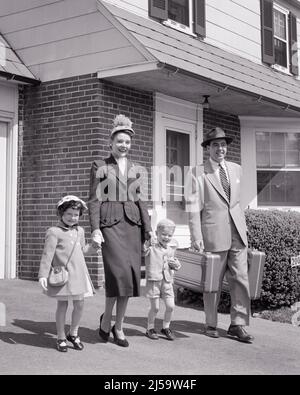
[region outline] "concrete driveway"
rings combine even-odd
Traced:
[[[139,375],[228,375],[236,374],[257,375],[279,375],[287,374],[294,375],[300,373],[300,329],[288,324],[277,323],[257,318],[252,318],[250,332],[256,337],[253,344],[244,344],[226,337],[226,331],[229,325],[229,315],[220,314],[219,326],[221,334],[220,339],[212,339],[202,335],[204,319],[204,312],[193,308],[176,306],[172,327],[177,337],[175,342],[168,341],[162,337],[157,341],[153,341],[144,336],[149,301],[144,297],[132,298],[129,303],[125,326],[125,332],[130,344],[129,348],[120,348],[111,341],[105,344],[99,341],[97,331],[99,316],[103,311],[104,301],[104,289],[99,289],[94,297],[86,300],[85,310],[79,334],[86,347],[82,352],[70,348],[67,353],[58,353],[55,348],[55,330],[54,315],[56,302],[43,295],[37,282],[18,280],[0,280],[0,306],[6,310],[6,323],[0,320],[0,375],[56,374]],[[157,329],[161,328],[163,313],[163,304],[158,316]]]

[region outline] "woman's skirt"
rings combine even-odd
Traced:
[[[125,296],[123,297],[140,296],[141,258],[141,251],[142,247],[141,238],[141,227],[131,222],[125,216],[121,221],[116,224],[109,227],[105,227],[101,229],[104,239],[104,243],[102,243],[102,250],[105,278],[105,288],[107,297],[116,297]]]

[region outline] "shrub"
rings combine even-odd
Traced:
[[[249,210],[246,210],[246,220],[248,228],[248,236],[249,246],[265,252],[266,254],[266,261],[262,287],[261,297],[259,302],[262,308],[279,308],[283,306],[290,306],[300,299],[300,267],[291,268],[291,257],[300,254],[300,213],[291,211],[287,212],[276,210]]]

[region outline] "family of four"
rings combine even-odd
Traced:
[[[129,343],[123,331],[123,325],[129,297],[140,296],[141,258],[145,254],[146,270],[146,294],[150,302],[146,335],[150,340],[158,340],[159,336],[155,329],[155,319],[159,309],[159,300],[164,299],[165,311],[161,333],[169,340],[174,340],[175,336],[170,327],[174,306],[173,276],[175,271],[180,269],[180,263],[176,257],[176,244],[174,240],[175,223],[167,218],[159,222],[154,233],[151,226],[146,204],[140,197],[140,189],[136,186],[141,177],[134,171],[135,165],[127,159],[134,134],[131,121],[123,115],[118,115],[114,121],[114,126],[110,134],[110,156],[103,160],[97,160],[92,164],[90,182],[90,195],[88,205],[78,197],[71,195],[66,196],[57,203],[58,224],[47,230],[44,249],[40,264],[39,281],[45,293],[49,296],[57,299],[56,321],[57,333],[57,350],[63,352],[68,350],[67,342],[71,342],[76,350],[82,350],[84,346],[78,335],[79,324],[82,316],[85,297],[93,295],[95,291],[86,266],[84,256],[87,250],[83,228],[78,225],[79,219],[85,209],[89,209],[93,248],[102,250],[105,278],[105,309],[99,320],[99,335],[103,343],[107,342],[112,332],[114,342],[121,347],[128,347]],[[186,189],[186,205],[189,212],[189,220],[192,248],[200,252],[204,250],[220,254],[223,275],[226,274],[230,288],[231,301],[231,324],[228,330],[228,335],[250,344],[254,338],[246,332],[245,326],[249,325],[250,303],[247,267],[247,243],[245,219],[239,203],[241,172],[241,166],[224,160],[231,140],[221,128],[213,128],[201,145],[209,152],[210,159],[202,166],[196,167],[190,172]],[[218,337],[217,324],[217,309],[220,296],[222,278],[220,279],[220,292],[204,294],[204,305],[206,317],[206,336]],[[67,284],[57,287],[49,285],[48,278],[51,267],[67,266],[69,276]],[[72,320],[68,334],[65,333],[66,314],[69,301],[73,301]],[[112,316],[115,307],[115,324],[112,327]]]

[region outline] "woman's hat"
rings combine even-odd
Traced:
[[[225,133],[223,129],[219,127],[217,127],[210,130],[207,135],[206,138],[201,144],[202,147],[205,147],[210,144],[211,141],[219,139],[223,139],[226,140],[227,144],[229,144],[234,140],[230,137],[226,137]]]
[[[87,206],[85,202],[76,196],[72,195],[65,195],[57,204],[57,209],[64,204],[64,203],[73,201],[75,202],[79,202],[82,206],[83,209],[87,210]]]
[[[114,134],[118,132],[122,132],[127,133],[132,137],[135,133],[133,129],[132,128],[132,123],[130,119],[124,115],[122,114],[118,115],[117,115],[114,120],[113,125],[114,126],[111,132],[110,137],[113,138]]]

